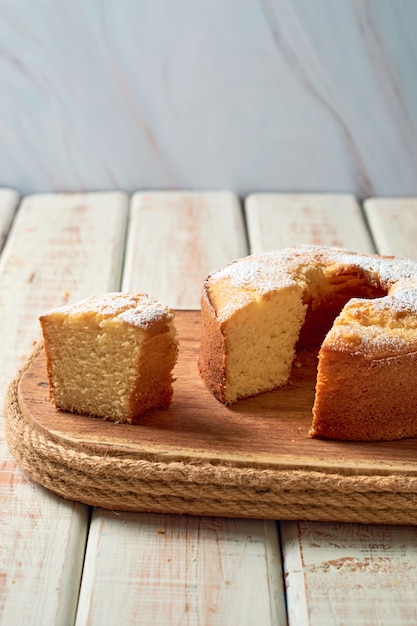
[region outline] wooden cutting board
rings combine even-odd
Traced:
[[[169,409],[150,411],[133,425],[116,424],[85,416],[75,415],[57,410],[49,401],[44,352],[40,352],[23,373],[17,384],[18,401],[22,419],[52,450],[69,451],[72,459],[67,469],[70,473],[78,459],[91,459],[90,469],[81,471],[90,475],[90,484],[94,482],[94,463],[99,466],[103,458],[116,479],[123,461],[129,460],[129,470],[123,469],[131,493],[133,476],[145,486],[138,487],[140,498],[127,503],[124,486],[119,502],[116,494],[112,494],[108,503],[105,498],[85,495],[70,475],[68,481],[76,486],[57,487],[36,470],[35,480],[66,497],[112,508],[249,517],[306,518],[402,523],[417,523],[417,505],[410,503],[410,493],[417,478],[417,439],[372,443],[345,442],[314,439],[309,436],[315,385],[317,354],[310,350],[299,354],[287,386],[226,408],[208,392],[198,373],[197,366],[200,332],[200,313],[196,311],[176,311],[176,321],[180,342],[180,353],[175,372],[176,378],[173,404]],[[161,490],[161,498],[150,503],[146,477]],[[182,471],[179,478],[163,472],[171,472],[176,468]],[[242,496],[240,504],[234,496],[237,485]],[[191,490],[200,484],[200,498]],[[388,494],[386,511],[381,494]],[[141,501],[141,490],[146,492],[146,502]],[[138,476],[145,465],[147,469],[144,476]],[[361,502],[355,502],[356,495],[361,496]],[[378,509],[371,505],[374,498]]]

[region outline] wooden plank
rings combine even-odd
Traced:
[[[247,199],[245,205],[250,242],[251,253],[283,248],[289,245],[311,244],[341,247],[347,247],[358,252],[368,252],[373,250],[371,239],[365,228],[360,207],[354,196],[347,194],[294,194],[261,193],[250,195]]]
[[[286,624],[282,608],[280,615],[278,604],[282,586],[276,525],[271,522],[204,517],[119,514],[109,511],[97,511],[92,519],[77,625],[90,624],[139,624],[146,626],[161,624],[209,624],[215,626],[229,623],[243,625]]]
[[[417,198],[403,197],[405,198],[369,198],[364,203],[364,210],[373,234],[374,240],[378,250],[381,254],[396,255],[412,259],[417,259],[417,249],[416,245],[417,237]]]
[[[217,519],[138,514],[113,514],[95,509],[93,517],[81,591],[77,624],[119,623],[122,618],[125,625],[140,623],[144,625],[184,623],[191,624],[212,624],[238,623],[244,626],[286,624],[286,618],[280,562],[277,547],[277,530],[274,522]],[[195,194],[177,193],[138,194],[133,198],[123,288],[147,291],[177,308],[199,307],[201,280],[206,273],[246,253],[244,230],[238,201],[233,195],[220,193]],[[117,583],[118,603],[114,602],[113,585]]]
[[[417,556],[415,551],[416,533],[415,528],[361,525],[311,522],[280,522],[283,553],[289,626],[322,626],[338,624],[354,624],[358,626],[381,623],[398,626],[415,624],[416,619],[416,603],[414,590],[417,583]],[[324,245],[340,245],[358,251],[372,251],[372,244],[358,208],[348,210],[348,225],[343,212],[351,200],[342,196],[330,207],[326,196],[321,204],[319,197],[302,194],[296,197],[289,219],[287,197],[276,195],[251,201],[248,216],[248,230],[249,242],[252,250],[252,231],[254,235],[254,246],[259,250],[305,243]],[[398,235],[395,249],[399,251],[402,235]],[[401,229],[404,233],[408,230],[405,224]],[[311,211],[302,210],[306,206],[311,207]],[[384,227],[390,232],[387,222]],[[373,234],[378,242],[377,233]]]
[[[19,195],[15,190],[4,188],[0,188],[0,252],[3,247],[4,242],[8,232],[19,201]]]
[[[3,347],[3,353],[13,359],[18,348],[19,363],[24,358],[32,342],[37,336],[34,332],[34,327],[40,332],[37,315],[44,310],[110,288],[119,289],[123,256],[123,238],[126,226],[127,195],[117,192],[106,194],[40,194],[27,197],[23,201],[13,227],[11,242],[5,248],[0,263],[2,293],[13,294],[13,300],[1,300],[0,305],[0,316],[7,316],[8,340]],[[13,314],[12,310],[17,310],[19,314]]]
[[[322,523],[318,522],[282,522],[281,527],[281,537],[283,548],[288,596],[289,625],[330,626],[337,624],[354,624],[358,626],[367,626],[371,624],[383,624],[387,626],[414,626],[417,622],[416,588],[417,584],[417,561],[416,556],[417,530],[415,526],[402,526]]]
[[[19,208],[0,261],[0,333],[2,352],[0,363],[0,382],[2,397],[7,385],[40,335],[38,316],[42,312],[69,300],[76,300],[96,292],[119,288],[128,207],[127,196],[121,193],[36,195],[25,198]],[[0,419],[0,498],[1,502],[0,539],[0,624],[65,625],[73,623],[76,607],[89,519],[88,507],[61,500],[29,481],[23,474],[9,453],[4,437],[4,419]]]
[[[200,292],[202,281],[207,274],[235,258],[246,255],[247,250],[241,206],[236,196],[228,192],[203,193],[199,192],[161,192],[157,193],[138,193],[133,196],[127,247],[123,286],[155,294],[163,302],[175,308],[192,309],[200,308]]]

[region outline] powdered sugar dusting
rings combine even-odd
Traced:
[[[374,300],[374,313],[390,310],[399,313],[407,311],[417,315],[417,262],[408,259],[370,254],[360,254],[341,248],[303,245],[278,251],[256,254],[238,260],[215,272],[208,277],[205,284],[212,293],[220,289],[223,294],[218,303],[217,314],[220,320],[227,319],[231,313],[240,309],[258,297],[291,285],[299,285],[308,291],[308,283],[306,279],[306,271],[316,267],[331,275],[333,269],[357,270],[365,276],[369,284],[386,292],[387,296]],[[230,298],[226,297],[230,288]]]
[[[60,313],[66,315],[78,315],[91,313],[97,315],[103,320],[117,318],[126,323],[146,329],[156,323],[164,321],[168,322],[173,319],[173,312],[166,306],[146,294],[137,293],[110,292],[99,295],[95,295],[74,304],[68,304],[50,311],[50,313]]]
[[[324,342],[323,347],[359,355],[374,359],[384,359],[403,354],[408,354],[417,352],[417,345],[416,338],[411,336],[400,328],[392,329],[388,327],[368,326],[364,329],[361,325],[354,326],[336,325],[329,332]]]
[[[248,257],[241,263],[237,262],[225,267],[216,274],[212,276],[215,281],[227,280],[231,286],[243,289],[256,291],[264,294],[268,293],[277,288],[277,284],[282,287],[291,285],[295,283],[288,272],[283,258],[279,258],[279,264],[277,264],[277,256],[267,252],[265,255]]]

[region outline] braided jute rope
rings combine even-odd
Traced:
[[[39,344],[8,388],[5,401],[6,435],[10,450],[21,467],[31,479],[64,498],[109,509],[117,510],[267,519],[300,519],[372,523],[417,524],[417,477],[399,473],[388,476],[352,475],[304,470],[243,468],[232,465],[193,461],[179,461],[163,462],[139,459],[128,452],[114,456],[79,450],[56,441],[46,433],[36,428],[20,409],[18,398],[19,380],[43,346]]]

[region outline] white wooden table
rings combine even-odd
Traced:
[[[121,513],[88,507],[57,498],[25,477],[7,450],[3,423],[0,419],[0,624],[5,625],[197,625],[258,625],[323,626],[413,625],[417,624],[417,528],[412,527],[313,522],[298,520],[282,522]],[[118,289],[146,291],[175,308],[198,308],[201,281],[208,272],[246,253],[301,243],[345,246],[355,250],[397,254],[416,258],[417,199],[370,199],[360,206],[353,197],[344,195],[288,195],[254,194],[241,201],[231,193],[136,193],[131,197],[121,192],[37,195],[20,199],[15,192],[6,189],[0,191],[0,385],[1,395],[40,334],[38,315],[50,307],[98,293]]]

